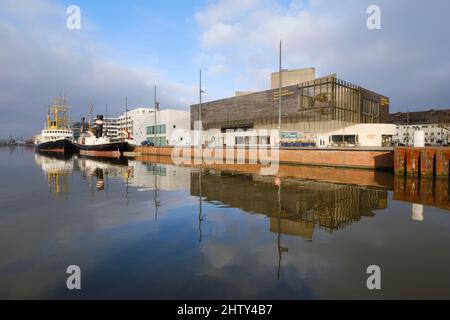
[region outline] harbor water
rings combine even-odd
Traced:
[[[1,147],[0,155],[0,299],[297,299],[413,299],[450,298],[450,206],[448,181],[412,181],[395,180],[392,174],[339,169],[284,169],[285,175],[276,177],[258,175],[257,172],[174,166],[166,159],[105,160],[93,158],[73,157],[67,158],[35,154],[34,149]],[[81,290],[68,290],[67,285],[67,268],[74,265],[81,268]],[[369,290],[367,268],[376,265],[381,269],[381,290]],[[294,173],[303,172],[311,174],[314,170],[318,179]]]

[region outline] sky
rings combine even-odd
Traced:
[[[137,0],[122,1],[92,0],[0,0],[0,139],[10,135],[31,137],[42,129],[45,120],[46,108],[59,93],[67,95],[70,106],[70,119],[76,121],[87,114],[89,104],[94,103],[94,113],[105,113],[107,103],[109,115],[121,115],[125,110],[125,96],[130,108],[153,105],[155,84],[162,108],[189,109],[190,105],[197,103],[199,70],[203,69],[203,83],[206,101],[232,96],[237,91],[263,90],[270,87],[270,73],[278,70],[278,42],[283,40],[283,67],[289,69],[315,67],[318,76],[337,73],[340,78],[388,96],[391,100],[391,112],[450,108],[450,0],[421,1],[413,0],[234,0],[165,1]],[[81,8],[81,30],[70,30],[65,26],[69,15],[66,11],[71,4]],[[381,30],[368,30],[366,22],[369,16],[366,11],[371,4],[381,8]]]

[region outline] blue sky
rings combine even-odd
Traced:
[[[444,39],[450,38],[450,2],[446,0],[423,1],[415,0],[238,0],[161,1],[51,0],[0,0],[0,88],[0,109],[5,116],[0,119],[0,138],[9,135],[32,135],[42,128],[45,106],[60,92],[67,94],[72,107],[71,117],[74,121],[85,114],[90,101],[101,111],[107,102],[112,113],[119,115],[124,109],[124,100],[127,95],[131,107],[150,106],[153,102],[153,85],[158,84],[161,107],[186,109],[197,101],[198,69],[203,68],[206,101],[232,96],[236,90],[264,90],[270,85],[270,73],[277,70],[277,43],[282,38],[284,45],[284,68],[316,67],[318,76],[336,72],[339,77],[390,97],[392,112],[450,107],[450,43]],[[70,31],[65,27],[67,7],[73,3],[81,7],[82,30]],[[366,29],[367,7],[373,4],[379,5],[382,11],[382,29],[373,31]]]
[[[175,81],[188,81],[194,72],[194,67],[191,63],[186,64],[185,61],[194,56],[199,49],[199,43],[197,35],[197,28],[194,18],[195,12],[200,9],[199,2],[191,1],[105,1],[76,1],[82,10],[82,15],[95,24],[95,35],[101,42],[109,44],[114,51],[102,53],[130,65],[141,66],[147,64],[155,65],[171,74]],[[64,1],[65,6],[71,5],[74,1]]]

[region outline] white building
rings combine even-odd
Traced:
[[[104,121],[104,132],[107,137],[109,137],[112,142],[116,142],[120,140],[121,138],[121,133],[119,123],[119,118],[105,118]]]
[[[394,140],[396,143],[409,146],[414,146],[414,131],[424,131],[425,135],[425,141],[426,145],[435,146],[441,145],[442,141],[446,146],[449,141],[449,130],[437,123],[433,124],[417,125],[400,124],[396,126],[396,134]]]
[[[156,118],[154,109],[146,108],[138,108],[127,112],[118,118],[118,124],[119,132],[124,133],[126,127],[133,137],[137,145],[141,145],[144,141],[161,146],[180,144],[190,145],[190,112],[181,110],[171,109],[165,109],[156,112]]]
[[[147,124],[146,129],[146,139],[151,145],[162,146],[167,146],[182,145],[187,146],[191,144],[190,121],[190,111],[171,109],[167,109],[156,112],[156,124],[154,115]]]
[[[340,129],[320,136],[318,140],[319,147],[335,147],[344,146],[353,147],[389,147],[393,145],[393,140],[396,134],[396,126],[392,124],[356,124],[356,125]]]
[[[118,126],[120,136],[127,128],[128,131],[133,137],[137,145],[141,145],[142,142],[147,140],[147,128],[154,120],[154,109],[146,108],[136,108],[138,109],[131,110],[118,117]]]
[[[345,147],[365,147],[369,148],[374,147],[389,147],[393,145],[393,139],[396,134],[396,126],[393,124],[357,124],[340,129],[323,133],[312,132],[286,131],[281,131],[281,141],[284,147],[318,147],[322,148]],[[220,145],[224,144],[228,146],[248,146],[269,145],[274,146],[278,145],[279,135],[277,130],[267,131],[267,136],[261,136],[261,132],[253,129],[241,130],[233,132],[221,133],[217,131],[206,132],[203,137],[206,144],[214,142]]]
[[[145,163],[138,161],[129,161],[129,169],[131,169],[131,174],[128,181],[129,185],[138,188],[142,191],[147,190],[155,190],[155,185],[158,190],[171,191],[191,189],[191,169],[186,167],[179,167],[174,165],[158,164]]]
[[[434,109],[427,111],[416,112],[396,113],[390,115],[392,123],[396,123],[396,134],[394,138],[394,142],[399,145],[414,146],[414,135],[415,131],[423,131],[425,136],[425,144],[428,146],[435,146],[448,145],[450,136],[450,109],[444,110],[435,110]]]

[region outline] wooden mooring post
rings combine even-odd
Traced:
[[[450,174],[450,168],[449,164],[450,160],[450,148],[430,147],[421,148],[409,147],[396,147],[394,154],[394,170],[396,175],[401,176],[416,177],[431,178],[435,177],[440,178],[449,178]]]

